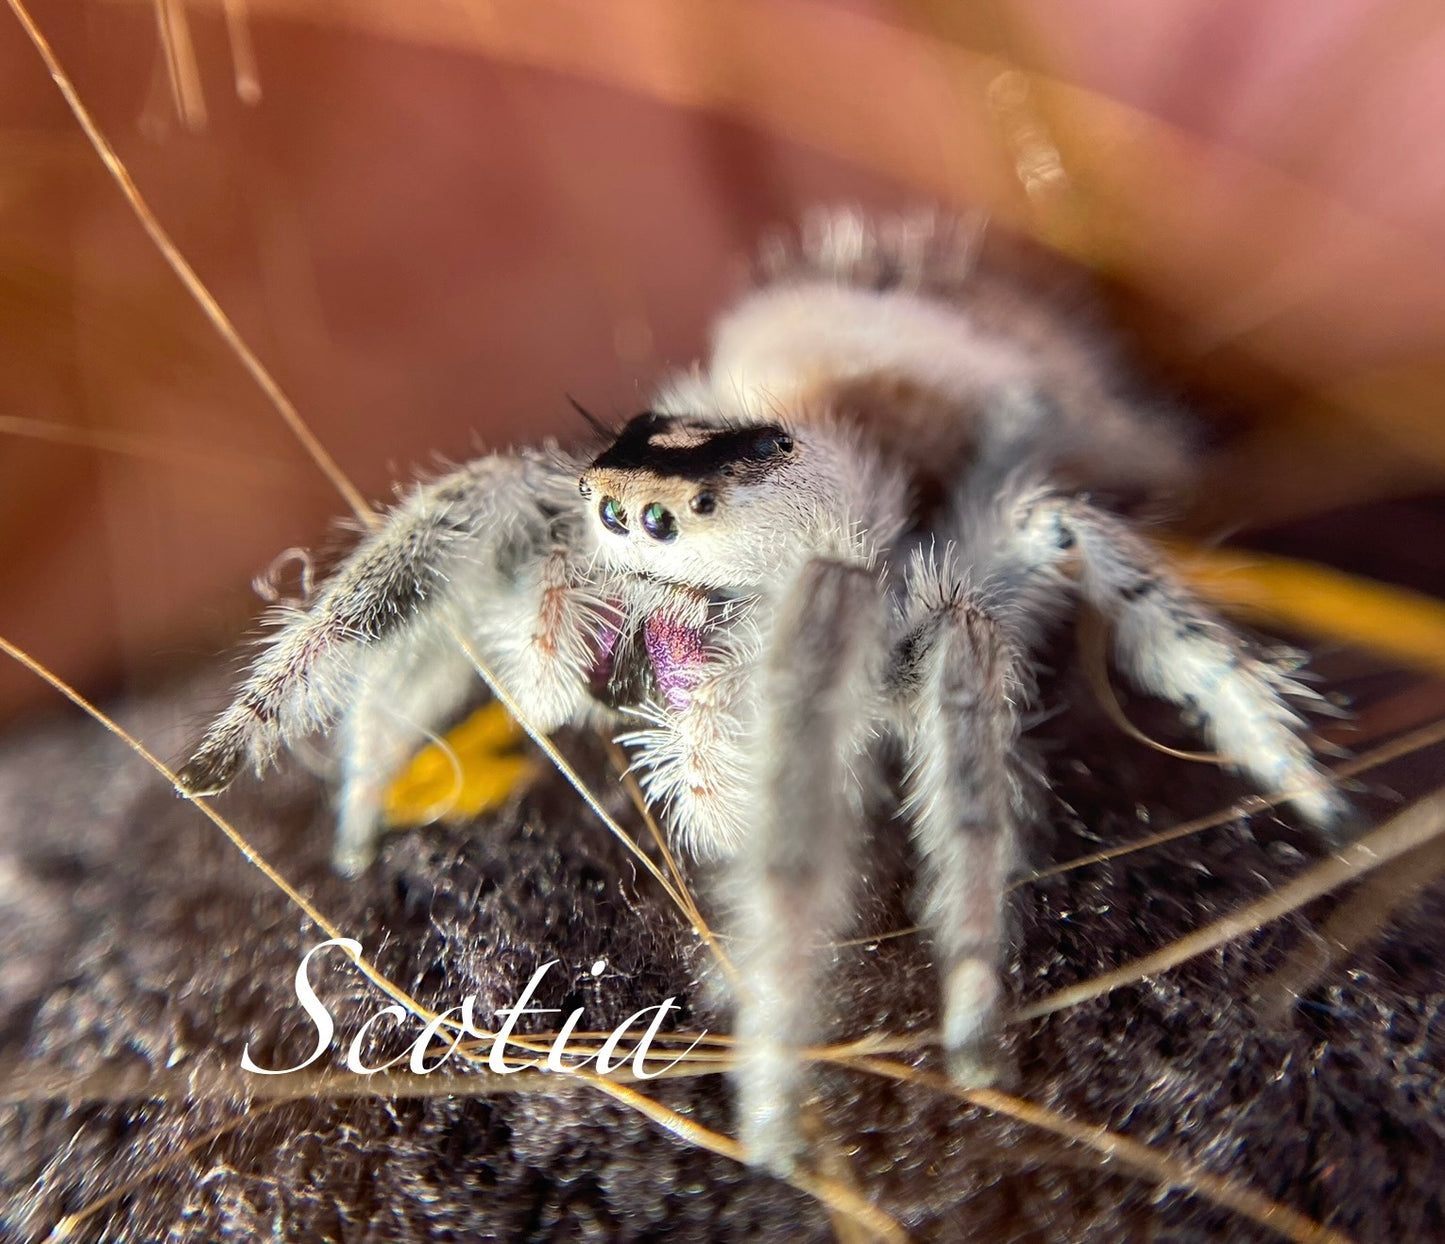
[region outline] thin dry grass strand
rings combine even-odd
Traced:
[[[179,787],[174,773],[136,738],[28,654],[0,636],[0,650],[32,671],[129,747],[213,822],[255,867],[330,938],[344,938],[344,934],[285,879],[248,843],[244,836],[200,798],[190,797]],[[684,1140],[741,1162],[747,1160],[739,1143],[703,1128],[639,1093],[578,1068],[566,1073],[629,1105]],[[881,1240],[906,1240],[897,1224],[847,1188],[825,1179],[799,1174],[787,1182],[832,1210],[849,1216],[872,1230]],[[437,1019],[437,1015],[409,995],[361,956],[347,951],[348,956],[371,982],[389,996],[427,1023]],[[128,1182],[127,1188],[142,1183],[176,1159],[171,1153]],[[671,888],[655,865],[633,844],[634,851],[645,860],[665,888]],[[77,1213],[87,1216],[98,1203],[94,1202]],[[108,1203],[114,1196],[107,1193],[100,1203]],[[617,827],[625,842],[632,841]],[[469,1055],[469,1061],[480,1061],[476,1055]]]
[[[1153,956],[1023,1010],[1015,1019],[1030,1019],[1079,1002],[1209,949],[1433,838],[1445,825],[1444,791],[1417,804],[1384,827],[1266,899]],[[1066,1119],[1024,1100],[976,1089],[964,1099],[1013,1115],[1130,1162],[1168,1183],[1176,1183],[1267,1224],[1294,1240],[1344,1240],[1322,1227],[1232,1183],[1182,1165],[1140,1144]],[[739,1142],[704,1128],[622,1084],[579,1070],[570,1074],[641,1113],[681,1139],[737,1161],[747,1160]],[[838,1181],[801,1174],[789,1182],[833,1211],[844,1214],[884,1239],[906,1239],[897,1223]],[[0,637],[0,648],[101,723],[175,786],[174,774],[135,738],[27,654]],[[200,800],[192,800],[255,866],[330,937],[343,934],[268,864],[233,827]],[[889,1074],[879,1068],[895,1066],[917,1079],[914,1069],[858,1055],[858,1045],[808,1051],[810,1055]],[[356,965],[386,993],[425,1020],[435,1016],[360,957],[355,956]],[[193,1149],[165,1157],[121,1188],[77,1212],[83,1217],[124,1194]],[[398,1077],[397,1089],[414,1092],[409,1077]],[[724,1068],[727,1061],[704,1057],[714,1071]],[[477,1075],[466,1076],[472,1091],[482,1088]],[[1293,1221],[1300,1231],[1284,1230]]]
[[[918,1083],[1077,1143],[1155,1180],[1163,1188],[1178,1188],[1235,1212],[1274,1231],[1296,1244],[1351,1244],[1350,1237],[1293,1210],[1236,1181],[1213,1174],[1196,1163],[1177,1158],[1098,1125],[1084,1124],[1022,1098],[992,1089],[967,1089],[940,1075],[919,1070],[908,1065],[873,1059],[846,1059],[843,1065],[903,1082]]]
[[[863,1199],[863,1194],[848,1156],[836,1139],[828,1135],[821,1123],[817,1106],[813,1105],[805,1111],[801,1122],[815,1169],[819,1176],[847,1189],[856,1197]],[[855,1219],[830,1207],[825,1205],[836,1244],[866,1244],[876,1236]]]
[[[624,789],[642,818],[671,878],[675,881],[678,893],[684,904],[684,912],[694,932],[707,946],[731,984],[736,988],[743,988],[741,977],[718,936],[702,915],[695,898],[687,887],[685,877],[670,848],[666,837],[653,814],[621,748],[615,741],[608,740],[608,754]]]
[[[121,160],[92,119],[54,53],[21,0],[7,0],[92,145],[121,190],[149,237],[315,462],[366,527],[374,530],[381,520],[311,431],[295,406],[247,344],[153,214]],[[518,711],[518,705],[460,634],[454,635],[484,682],[609,829],[650,872],[685,915],[689,906],[673,884],[608,813],[553,744]],[[62,681],[2,638],[0,648],[32,670],[125,741],[180,792],[173,773],[137,741]],[[293,888],[230,826],[202,800],[192,800],[252,862],[330,937],[341,934]],[[849,1209],[856,1198],[847,1190],[823,1182],[815,1193],[828,1205],[872,1223],[882,1239],[904,1239],[892,1221],[863,1202]],[[367,977],[413,1012],[427,1018],[428,1012],[359,956],[351,956]],[[644,1113],[667,1126],[666,1116],[683,1126],[683,1132],[703,1136],[706,1131],[651,1103]],[[603,1090],[621,1098],[619,1088],[597,1079]],[[728,1142],[738,1157],[736,1142]]]
[[[1167,830],[1111,848],[1105,849],[1030,873],[1011,884],[1010,890],[1084,867],[1109,861],[1219,826],[1239,817],[1249,816],[1288,801],[1290,794],[1276,796],[1250,795],[1219,812],[1184,822]],[[1391,742],[1333,768],[1330,775],[1342,782],[1445,741],[1445,720],[1439,720],[1406,734]]]
[[[21,0],[6,1],[42,59],[49,73],[101,161],[116,182],[145,232],[309,455],[364,525],[374,529],[379,517],[307,425],[298,410],[241,335],[153,213],[120,158],[92,118],[44,36]]]
[[[608,758],[617,774],[619,782],[642,819],[670,877],[682,892],[687,893],[684,884],[684,875],[669,847],[666,838],[647,803],[639,785],[631,772],[630,765],[622,748],[615,741],[608,739],[606,745]]]
[[[232,60],[234,84],[237,97],[250,106],[259,103],[262,97],[262,88],[246,0],[222,0]]]
[[[107,1067],[82,1075],[12,1075],[0,1087],[0,1105],[40,1104],[78,1106],[126,1101],[187,1104],[218,1103],[231,1105],[253,1101],[325,1100],[368,1097],[386,1098],[485,1097],[517,1092],[544,1095],[557,1089],[558,1073],[540,1071],[540,1063],[505,1076],[489,1070],[473,1048],[462,1046],[456,1052],[474,1068],[466,1071],[434,1070],[420,1074],[408,1070],[365,1073],[335,1070],[297,1071],[282,1077],[259,1077],[223,1071],[170,1069],[159,1071]],[[638,1078],[628,1062],[609,1070],[609,1077],[626,1083],[721,1074],[731,1068],[734,1056],[727,1050],[695,1051],[676,1050],[661,1043],[661,1038],[692,1034],[657,1034],[650,1052],[657,1059],[677,1063]],[[539,1055],[548,1051],[556,1035],[508,1040]],[[601,1047],[568,1043],[568,1053],[593,1056]]]
[[[122,161],[92,119],[54,53],[21,0],[7,0],[43,61],[85,134],[122,191],[145,231],[309,454],[368,529],[375,529],[381,519],[310,430],[300,413],[247,344],[153,214]],[[685,912],[686,905],[666,877],[606,811],[554,745],[532,726],[465,638],[454,632],[455,637],[490,690],[569,781],[610,831],[621,840]]]
[[[453,627],[448,633],[459,646],[491,693],[514,718],[533,742],[546,756],[608,830],[659,884],[684,916],[688,917],[690,897],[685,900],[679,889],[655,862],[605,808],[576,770],[551,740],[530,722],[508,690],[500,682],[469,640]]]
[[[1085,673],[1099,703],[1114,724],[1126,735],[1154,751],[1182,760],[1219,766],[1227,765],[1227,760],[1218,753],[1177,749],[1151,738],[1130,721],[1118,699],[1109,676],[1106,645],[1107,629],[1103,619],[1092,608],[1082,608],[1079,613],[1076,633],[1078,650]]]
[[[850,948],[860,946],[870,946],[874,944],[920,934],[925,931],[923,926],[914,925],[903,928],[876,934],[855,937],[829,943],[830,947],[834,949]]]
[[[1297,878],[1200,929],[1119,968],[1057,992],[1015,1012],[1013,1021],[1036,1019],[1082,1003],[1160,973],[1252,931],[1432,840],[1445,831],[1445,787],[1411,805],[1384,825],[1338,851]]]
[[[178,1074],[159,1078],[175,1081],[175,1094],[158,1093],[150,1083],[140,1092],[128,1092],[123,1085],[110,1086],[120,1091],[100,1094],[94,1100],[113,1100],[122,1097],[193,1102],[215,1098],[244,1103],[245,1112],[160,1158],[131,1178],[60,1220],[47,1239],[66,1240],[88,1218],[149,1182],[157,1175],[240,1126],[298,1100],[354,1097],[419,1098],[550,1092],[555,1089],[555,1076],[527,1070],[506,1077],[483,1070],[467,1074],[426,1075],[379,1073],[368,1076],[336,1073],[290,1077],[285,1085],[263,1078],[229,1085],[218,1083],[208,1092],[197,1092],[195,1078]],[[861,1211],[824,1182],[814,1187],[798,1181],[799,1189],[822,1200],[829,1212],[849,1214],[871,1223],[872,1215]],[[681,1078],[720,1071],[722,1067],[691,1068],[679,1064],[648,1075],[651,1080]],[[621,1083],[636,1079],[629,1069],[620,1066],[610,1073]],[[73,1096],[73,1089],[48,1096],[43,1100],[86,1100]],[[574,1077],[605,1086],[602,1078],[574,1072]],[[649,1101],[634,1093],[631,1098],[612,1094],[631,1106],[634,1098]],[[270,1098],[262,1107],[251,1109],[251,1101]],[[655,1119],[656,1110],[642,1112]],[[703,1136],[717,1135],[698,1128]]]
[[[185,5],[181,0],[154,0],[159,38],[163,49],[175,109],[186,129],[193,134],[203,131],[207,123],[207,113],[200,73]]]
[[[175,773],[136,738],[62,679],[1,635],[0,650],[39,677],[119,739],[167,781],[179,795],[198,808],[227,838],[250,864],[254,866],[330,939],[346,940],[346,934],[282,876],[250,843],[240,831],[211,807],[208,798],[189,795],[179,784]],[[347,954],[368,979],[395,1001],[426,1022],[437,1019],[437,1015],[387,978],[363,956],[352,954],[348,949]],[[462,1026],[455,1021],[444,1021],[444,1026],[459,1032]],[[633,843],[633,850],[650,864],[650,860]],[[652,864],[653,872],[666,887],[667,883]],[[631,840],[618,826],[617,831],[629,844]]]
[[[436,1069],[420,1075],[409,1070],[356,1073],[332,1069],[294,1072],[283,1078],[247,1076],[209,1069],[143,1069],[131,1066],[106,1066],[82,1074],[32,1073],[21,1068],[0,1081],[0,1105],[113,1103],[124,1100],[191,1103],[370,1096],[389,1098],[499,1095],[515,1084],[520,1092],[545,1093],[555,1089],[556,1073],[539,1074],[539,1064],[505,1077],[490,1071],[484,1062],[493,1042],[488,1039],[459,1041],[455,1052],[473,1068],[463,1073]],[[736,1063],[732,1036],[713,1032],[673,1031],[653,1034],[651,1049],[657,1060],[676,1064],[647,1073],[646,1079],[689,1078],[727,1073]],[[898,1035],[869,1034],[854,1040],[799,1051],[805,1061],[837,1062],[842,1059],[916,1053],[939,1045],[938,1032],[926,1030]],[[566,1050],[580,1059],[594,1058],[614,1032],[571,1032]],[[559,1033],[510,1034],[507,1047],[540,1057],[550,1053]],[[611,1079],[629,1083],[638,1081],[629,1058],[607,1073]],[[628,1029],[623,1040],[641,1040],[647,1029]]]
[[[131,1179],[117,1186],[80,1209],[61,1218],[46,1237],[49,1242],[69,1239],[82,1224],[101,1210],[142,1187],[162,1171],[191,1156],[242,1125],[280,1109],[286,1101],[274,1101],[237,1115],[161,1158]]]
[[[1445,719],[1440,719],[1413,730],[1354,759],[1337,766],[1331,773],[1339,779],[1348,780],[1366,772],[1445,741]]]
[[[137,739],[58,676],[0,635],[0,650],[35,674],[115,736],[164,778],[180,796],[192,804],[223,833],[249,863],[253,866],[330,939],[351,940],[268,862],[232,824],[213,809],[206,798],[191,795],[180,786],[175,773]],[[366,977],[389,997],[428,1023],[436,1018],[435,1014],[386,977],[363,956],[353,954],[347,949],[347,954]]]
[[[586,1072],[573,1073],[620,1102],[631,1107],[673,1135],[688,1143],[742,1163],[747,1161],[746,1152],[737,1140],[706,1128],[639,1092]],[[900,1224],[848,1186],[835,1180],[799,1171],[787,1178],[787,1183],[811,1196],[831,1211],[842,1214],[871,1232],[877,1239],[900,1243],[909,1239]]]
[[[1328,972],[1377,938],[1391,922],[1397,912],[1445,873],[1445,837],[1439,837],[1414,848],[1379,869],[1353,894],[1339,904],[1318,930],[1311,930],[1278,970],[1258,983],[1254,991],[1256,1010],[1265,1022],[1278,1023],[1301,997],[1310,992]]]
[[[1089,866],[1106,862],[1148,849],[1219,826],[1237,818],[1253,815],[1285,801],[1287,795],[1272,799],[1261,796],[1247,796],[1221,811],[1183,822],[1166,830],[1111,848],[1107,848],[1032,872],[1012,882],[1009,887],[1010,892],[1032,883]]]
[[[216,451],[184,446],[162,438],[103,429],[81,427],[61,421],[0,414],[0,435],[37,440],[152,462],[173,464],[188,471],[223,474],[231,478],[241,473],[278,490],[294,494],[298,486],[313,482],[308,471],[305,481],[300,480],[296,462],[231,451]]]

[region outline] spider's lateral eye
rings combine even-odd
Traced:
[[[776,436],[774,439],[777,451],[782,454],[790,454],[794,448],[794,442],[792,437],[785,432]]]
[[[604,526],[611,532],[618,535],[626,535],[628,531],[625,513],[615,498],[606,495],[601,501],[598,508],[599,517]]]
[[[676,539],[678,532],[675,517],[659,503],[650,503],[642,512],[642,524],[648,535],[657,540],[667,542]]]
[[[713,493],[707,492],[700,492],[690,500],[689,507],[694,514],[701,515],[707,515],[713,513],[716,508],[716,499]]]
[[[590,497],[592,493],[592,489],[584,477],[579,477],[578,486],[579,494],[584,498]]]

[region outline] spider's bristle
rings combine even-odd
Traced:
[[[584,407],[574,398],[569,394],[566,399],[592,431],[605,440],[613,440],[616,435],[616,429],[609,427]]]

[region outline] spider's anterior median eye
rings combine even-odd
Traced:
[[[674,540],[678,534],[676,521],[673,515],[659,503],[650,503],[642,512],[642,526],[652,538],[664,542]]]
[[[599,505],[599,516],[604,526],[614,534],[623,535],[627,534],[626,515],[615,498],[608,496],[604,496]]]

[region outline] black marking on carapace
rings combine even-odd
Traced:
[[[725,427],[705,433],[700,443],[684,448],[655,445],[655,439],[676,425],[689,426],[688,421],[645,411],[628,422],[612,445],[594,461],[593,468],[644,471],[657,476],[705,483],[730,474],[754,478],[790,452],[793,438],[778,424],[765,424]]]

